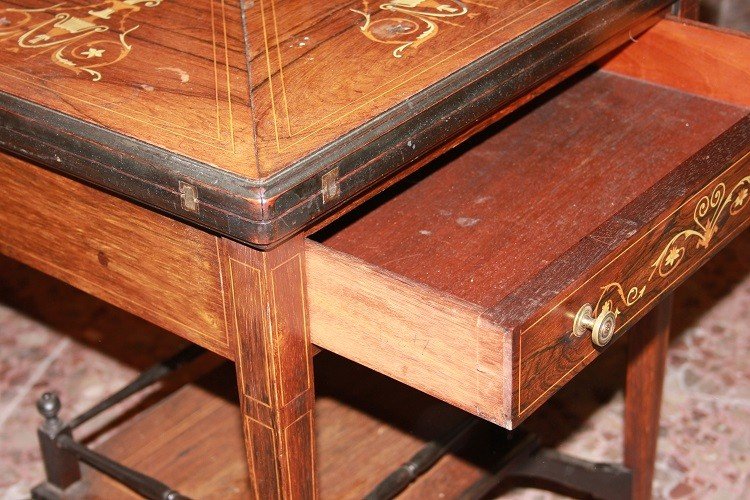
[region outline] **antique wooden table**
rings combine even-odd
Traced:
[[[111,446],[127,456],[126,443],[148,445],[165,468],[163,481],[181,478],[180,491],[195,497],[251,496],[296,498],[362,496],[395,458],[386,448],[355,474],[346,458],[376,447],[375,420],[315,400],[312,358],[317,347],[333,352],[499,426],[514,428],[633,325],[627,387],[626,465],[632,469],[634,497],[649,497],[669,316],[669,292],[750,223],[750,40],[741,35],[664,17],[669,0],[418,0],[305,2],[301,0],[101,0],[0,0],[0,210],[0,251],[154,323],[235,362],[240,407],[195,390],[150,415],[149,439],[128,436]],[[236,466],[233,423],[242,422],[250,479]],[[163,453],[180,449],[172,433],[190,427],[202,439],[171,459]],[[586,70],[510,116],[520,106],[598,59],[600,70]],[[442,471],[471,482],[480,468],[458,473],[455,462]],[[358,440],[339,446],[327,427]],[[329,383],[360,387],[357,373]],[[413,446],[393,437],[393,451]]]

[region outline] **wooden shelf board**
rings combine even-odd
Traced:
[[[407,460],[428,441],[442,435],[465,418],[466,414],[423,394],[329,353],[316,357],[316,379],[318,397],[316,407],[318,485],[322,498],[361,498],[391,471]],[[186,386],[124,424],[120,430],[96,449],[124,464],[158,479],[192,498],[247,498],[251,487],[246,468],[240,416],[234,389],[234,374],[231,365],[225,365],[194,384]],[[454,453],[443,458],[435,468],[404,492],[402,498],[423,498],[425,493],[451,495],[463,490],[480,477],[489,455],[486,448],[473,446],[470,454],[465,444],[459,444]],[[86,468],[84,472],[84,488],[86,498],[139,498],[133,492],[96,471]],[[482,424],[474,431],[481,444],[490,444],[493,426]]]

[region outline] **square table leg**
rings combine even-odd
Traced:
[[[650,313],[640,320],[628,335],[629,346],[625,396],[625,413],[624,446],[625,465],[632,470],[633,476],[632,491],[633,498],[639,500],[647,500],[651,498],[659,424],[660,410],[672,311],[672,296],[668,295]]]
[[[297,237],[272,250],[259,251],[230,240],[223,240],[223,286],[229,307],[227,312],[230,331],[235,341],[237,375],[252,488],[256,497],[261,499],[282,498],[306,499],[316,497],[314,427],[314,393],[312,357],[305,290],[304,239]]]

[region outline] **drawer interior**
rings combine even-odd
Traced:
[[[698,95],[750,108],[750,36],[742,33],[725,30],[690,21],[667,20],[656,24],[635,43],[629,44],[606,59],[603,65],[606,70]]]
[[[685,180],[668,199],[656,201],[654,192],[666,189],[680,167],[699,176],[722,171],[727,165],[683,167],[710,149],[726,150],[723,140],[739,149],[748,148],[746,87],[723,90],[718,100],[720,82],[708,89],[684,83],[672,86],[649,70],[636,69],[643,56],[626,48],[620,61],[616,56],[600,70],[588,70],[555,89],[316,234],[310,240],[308,267],[311,327],[313,342],[502,425],[511,426],[521,419],[519,407],[511,404],[519,385],[518,327],[575,282],[597,272],[603,258],[643,232],[650,218],[623,217],[644,203],[652,213],[666,211],[702,179]],[[707,38],[719,37],[726,44],[730,35],[666,20],[654,28],[661,41],[659,52],[649,49],[650,57],[670,58],[669,42],[680,49],[681,30],[699,30]],[[596,258],[570,258],[588,241]],[[745,72],[750,64],[750,50],[731,65]],[[564,282],[540,280],[550,267],[559,268],[554,276],[565,276]],[[538,405],[551,394],[550,387],[533,402]],[[587,347],[587,361],[599,353]],[[580,362],[567,376],[584,367]],[[499,311],[502,304],[514,306]]]
[[[316,239],[330,248],[345,252],[386,270],[487,309],[605,222],[672,170],[747,114],[747,110],[600,71],[576,79],[534,103],[533,108],[494,127],[341,221],[316,235]]]

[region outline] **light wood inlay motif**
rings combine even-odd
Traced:
[[[553,98],[448,157],[433,169],[314,236],[323,246],[309,245],[307,262],[312,333],[315,344],[343,355],[479,415],[488,414],[502,425],[514,426],[599,353],[589,337],[572,337],[573,318],[584,303],[595,305],[603,292],[623,312],[618,320],[622,331],[648,311],[654,298],[671,289],[721,247],[722,241],[750,222],[747,209],[725,221],[707,250],[690,254],[671,277],[648,282],[652,265],[674,234],[693,226],[694,205],[720,181],[731,187],[750,174],[746,160],[748,120],[746,110],[606,73],[597,73],[563,88]],[[555,123],[573,124],[566,136]],[[560,147],[566,150],[565,161],[560,161]],[[618,301],[632,303],[628,310]]]
[[[735,216],[748,205],[748,198],[750,194],[750,175],[742,179],[728,191],[725,182],[718,183],[709,194],[703,195],[695,206],[693,219],[696,227],[686,229],[676,234],[662,252],[652,266],[653,270],[648,280],[652,279],[657,272],[660,277],[667,277],[679,266],[686,254],[687,241],[696,238],[695,249],[708,249],[714,237],[719,231],[728,216]]]
[[[471,2],[463,2],[456,0],[448,0],[444,2],[433,0],[391,0],[380,5],[378,9],[382,13],[386,13],[387,17],[379,16],[374,19],[367,0],[363,0],[363,10],[349,9],[363,16],[364,22],[360,29],[365,36],[371,40],[380,43],[399,45],[392,51],[393,57],[402,58],[406,49],[418,47],[438,34],[440,23],[463,27],[452,20],[469,14],[469,9],[466,4]]]
[[[669,241],[651,266],[652,270],[646,281],[650,283],[655,278],[667,278],[678,268],[691,248],[696,252],[707,251],[715,237],[729,217],[737,215],[747,206],[750,196],[750,175],[740,180],[728,191],[725,182],[718,182],[711,191],[700,198],[695,205],[693,217],[694,227],[677,232]],[[642,298],[647,291],[648,284],[632,286],[626,293],[621,283],[615,282],[602,287],[602,294],[595,308],[595,313],[612,310],[618,317],[625,308],[631,307]],[[694,248],[687,244],[696,239]]]
[[[391,0],[366,6],[361,0],[334,0],[327,2],[260,0],[242,7],[236,0],[71,0],[56,3],[48,0],[0,0],[0,82],[0,90],[197,160],[255,182],[267,178],[544,21],[577,3],[573,0],[487,0],[483,2],[463,2],[456,0]],[[419,29],[397,45],[378,43],[393,29],[391,17],[419,25]],[[349,47],[356,57],[341,57],[340,47]]]
[[[255,18],[247,20],[254,61],[262,56],[263,62],[253,76],[257,109],[270,114],[271,122],[258,123],[259,157],[262,164],[271,165],[286,158],[290,160],[312,140],[333,139],[338,125],[360,123],[395,104],[423,87],[425,81],[433,82],[508,39],[511,34],[533,26],[544,16],[574,4],[574,0],[529,0],[470,2],[451,0],[392,0],[380,3],[338,1],[330,4],[324,27],[306,18],[293,2],[281,3],[276,0],[259,0],[261,27]],[[331,53],[328,42],[357,48],[357,65],[342,64],[339,55]],[[346,98],[332,95],[344,80],[349,87]],[[362,67],[380,68],[376,71],[359,71]],[[293,33],[300,25],[306,26],[305,30]]]
[[[7,8],[0,11],[0,43],[11,46],[6,49],[12,52],[31,53],[30,58],[47,55],[53,63],[78,75],[85,73],[94,81],[100,81],[102,77],[101,68],[114,64],[128,56],[132,48],[126,39],[129,34],[138,29],[138,25],[128,21],[130,15],[141,10],[141,6],[151,8],[159,6],[163,0],[112,0],[81,6],[70,6],[63,2],[46,8],[33,9],[27,8]]]
[[[116,131],[233,171],[255,177],[254,144],[247,92],[248,79],[241,32],[240,13],[230,0],[171,1],[155,0],[72,0],[54,3],[47,0],[0,0],[0,17],[8,21],[0,29],[0,90]]]
[[[604,310],[612,310],[619,318],[616,331],[623,332],[663,295],[671,290],[706,258],[736,233],[747,225],[748,218],[739,216],[750,201],[750,153],[746,153],[720,175],[707,183],[706,187],[687,199],[645,233],[630,244],[590,278],[580,285],[546,313],[520,332],[518,366],[517,412],[520,417],[536,407],[541,400],[599,352],[591,346],[586,347],[577,362],[570,365],[570,369],[556,381],[552,380],[542,385],[535,385],[533,389],[525,388],[533,376],[534,360],[523,355],[529,350],[528,344],[537,344],[543,330],[551,328],[555,318],[561,311],[570,310],[583,303],[591,287],[598,287],[600,295],[595,308],[595,315]],[[612,276],[635,266],[637,270],[630,272],[627,281],[610,281]],[[561,349],[564,342],[547,338],[548,342],[562,343],[555,348]],[[578,343],[587,343],[588,339],[578,339]],[[644,258],[646,265],[640,265]]]

